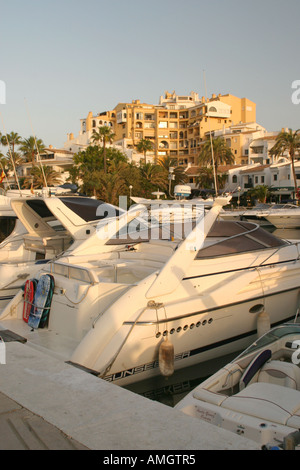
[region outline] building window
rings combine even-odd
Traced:
[[[278,175],[276,174],[273,175],[273,180],[276,181],[277,181]]]
[[[237,175],[233,175],[232,180],[233,183],[237,183]]]
[[[160,121],[159,124],[159,126],[157,127],[162,128],[167,128],[168,126],[168,122],[166,121]]]

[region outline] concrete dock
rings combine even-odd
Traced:
[[[34,348],[30,344],[13,341],[6,343],[6,364],[0,364],[0,449],[60,450],[165,450],[169,451],[224,450],[254,450],[260,448],[258,444],[227,431],[190,417],[161,403],[155,402],[102,380]]]

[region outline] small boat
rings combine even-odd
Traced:
[[[264,227],[273,225],[266,219],[266,215],[272,207],[272,204],[261,203],[252,208],[244,208],[229,210],[231,209],[225,209],[221,211],[220,216],[223,220],[242,220],[256,223]]]
[[[177,403],[175,408],[188,415],[228,430],[259,443],[265,449],[271,448],[284,449],[300,449],[300,348],[300,323],[293,322],[280,325],[269,330],[261,336],[242,353],[231,362],[204,381]]]
[[[30,331],[22,319],[24,295],[21,290],[3,310],[0,316],[0,328],[7,328],[26,338],[28,343],[36,344],[46,352],[58,355],[65,361],[118,385],[125,386],[160,375],[169,377],[177,370],[198,364],[203,365],[215,359],[245,349],[256,336],[259,325],[265,320],[260,311],[263,304],[270,313],[268,320],[272,325],[293,319],[299,305],[300,265],[298,244],[279,239],[251,222],[229,222],[217,220],[222,206],[228,203],[228,198],[217,198],[213,206],[184,237],[179,231],[168,230],[165,237],[153,236],[152,230],[141,230],[140,224],[136,226],[134,216],[126,224],[127,213],[112,219],[83,240],[76,242],[59,257],[43,266],[39,274],[52,276],[55,284],[47,327]],[[168,227],[156,226],[158,235]],[[117,232],[113,224],[122,226]],[[106,230],[111,235],[102,238]],[[135,231],[129,232],[130,227],[137,227]]]
[[[274,226],[279,229],[300,229],[300,207],[292,204],[285,204],[283,205],[277,205],[273,207],[270,211],[266,213],[265,218]]]

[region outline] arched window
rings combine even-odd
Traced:
[[[216,107],[212,106],[209,108],[210,113],[211,112],[217,112],[217,111]]]
[[[166,141],[161,141],[159,144],[159,148],[162,149],[160,148],[167,149],[169,147],[168,144],[168,142]]]

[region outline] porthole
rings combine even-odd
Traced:
[[[178,329],[172,328],[170,331],[166,330],[162,331],[164,332],[157,332],[156,334],[156,338],[159,338],[162,334],[165,338],[168,334],[174,334],[175,332],[180,333],[183,329],[183,331],[187,331],[189,329],[191,330],[195,328],[196,327],[205,326],[206,324],[210,324],[213,322],[213,318],[209,318],[208,320],[199,321],[195,324],[196,323],[192,323],[189,325],[187,324],[182,327],[180,326],[176,328]]]

